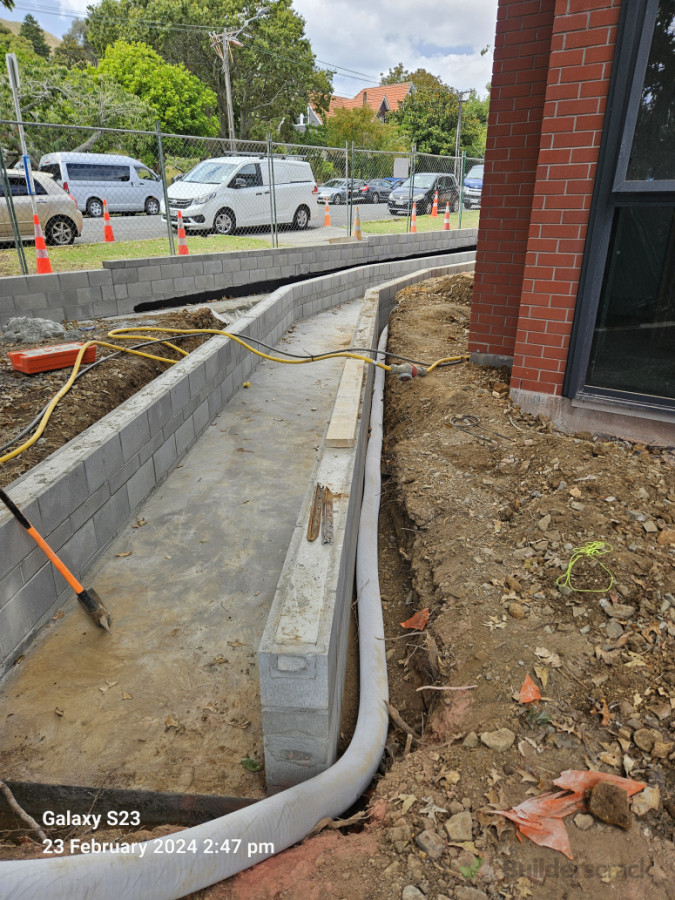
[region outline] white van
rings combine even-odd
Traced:
[[[80,209],[91,217],[101,217],[103,213],[103,200],[107,202],[109,212],[131,213],[144,212],[150,215],[157,215],[160,210],[160,198],[162,194],[161,179],[144,164],[127,156],[79,152],[58,152],[44,155],[40,160],[38,170],[52,175],[55,181],[74,197]]]
[[[180,209],[186,231],[229,235],[238,227],[270,226],[272,219],[272,201],[270,189],[270,162],[267,157],[244,157],[232,156],[208,159],[199,163],[185,175],[175,179],[168,189],[169,209],[172,224],[177,225],[177,213]],[[272,158],[275,191],[276,221],[301,230],[308,227],[311,217],[310,210],[318,190],[309,162],[300,159]],[[161,205],[162,217],[166,219],[163,199]]]

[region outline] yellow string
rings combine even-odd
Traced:
[[[604,593],[608,591],[612,588],[614,581],[613,574],[597,557],[613,551],[612,545],[601,541],[592,541],[586,543],[583,547],[575,548],[570,559],[566,572],[557,579],[555,583],[559,587],[565,586],[576,592],[595,592]],[[607,572],[610,578],[609,585],[601,588],[593,588],[585,589],[574,587],[571,583],[571,576],[574,565],[585,556],[594,561]]]

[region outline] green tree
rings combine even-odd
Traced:
[[[151,47],[141,43],[127,43],[121,40],[108,47],[97,69],[99,75],[111,77],[128,92],[135,95],[155,110],[163,130],[179,134],[213,136],[218,133],[218,120],[214,113],[217,106],[217,96],[182,65],[167,64]]]
[[[419,152],[455,156],[460,94],[436,78],[418,87],[406,97],[401,106],[391,117],[410,141],[416,144]],[[473,90],[463,101],[460,150],[474,157],[484,155],[487,124],[488,100],[482,101]]]
[[[54,61],[69,68],[90,64],[94,64],[98,61],[88,40],[86,22],[82,19],[75,19],[69,29],[64,34],[60,43],[54,50],[52,57]]]
[[[304,20],[291,9],[291,0],[278,0],[269,6],[269,13],[249,24],[239,39],[242,46],[231,46],[230,67],[236,132],[239,138],[263,138],[268,131],[285,136],[292,135],[292,123],[311,101],[320,110],[327,109],[331,91],[331,76],[317,67],[310,43],[304,33]],[[227,113],[222,62],[214,50],[209,33],[222,34],[223,28],[234,31],[263,8],[262,0],[115,0],[101,0],[96,6],[90,6],[88,15],[89,39],[96,53],[101,57],[108,46],[118,40],[141,41],[152,47],[170,64],[182,64],[217,94],[221,133],[227,134]]]
[[[37,55],[42,57],[48,59],[50,55],[50,49],[45,39],[44,31],[36,20],[31,14],[26,14],[19,31],[19,35],[27,39],[32,45]]]
[[[355,109],[337,109],[334,115],[327,120],[325,127],[325,134],[329,146],[338,147],[354,144],[355,148],[377,150],[400,150],[404,148],[398,129],[394,126],[382,123],[374,117],[373,110],[369,107],[360,107]]]

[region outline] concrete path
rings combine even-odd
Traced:
[[[283,365],[264,361],[251,377],[249,389],[242,388],[164,484],[148,499],[135,522],[125,529],[83,582],[96,589],[114,619],[112,638],[93,628],[73,597],[0,687],[0,774],[4,779],[92,786],[100,785],[256,797],[264,795],[264,776],[246,771],[240,763],[244,756],[262,757],[262,739],[255,655],[321,438],[325,429],[344,362],[340,359],[305,365]],[[356,301],[296,325],[283,339],[283,348],[299,353],[348,348],[361,304]]]

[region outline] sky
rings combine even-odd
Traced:
[[[362,89],[379,83],[380,75],[399,63],[411,71],[421,67],[441,78],[447,85],[461,91],[473,89],[485,97],[485,86],[490,81],[496,20],[497,0],[356,0],[293,0],[293,8],[305,19],[305,31],[321,67],[337,69],[333,82],[334,93],[352,98]],[[88,0],[17,0],[13,11],[0,8],[0,18],[21,22],[29,12],[35,17],[43,29],[59,37],[71,26],[75,14],[85,15]]]

